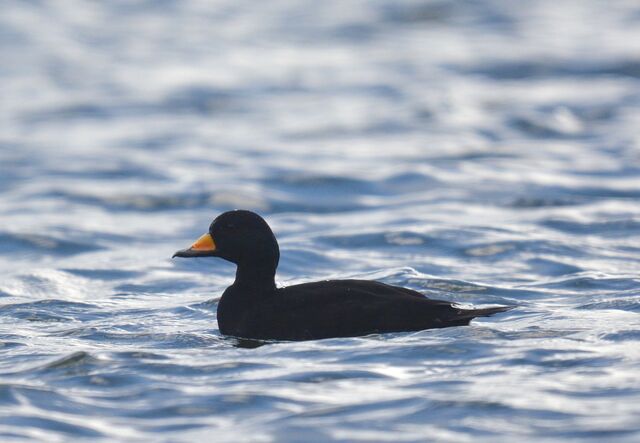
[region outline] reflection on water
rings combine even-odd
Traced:
[[[535,0],[524,5],[503,1],[291,1],[263,3],[176,1],[100,4],[84,2],[7,2],[0,13],[0,266],[0,440],[67,440],[77,438],[158,441],[219,441],[467,441],[589,439],[630,442],[639,440],[640,249],[635,244],[640,231],[639,151],[640,7],[631,2]],[[262,343],[223,338],[214,318],[218,299],[233,277],[233,266],[215,259],[170,261],[172,252],[193,240],[220,211],[238,207],[256,210],[267,218],[281,241],[280,284],[331,278],[368,278],[417,289],[430,296],[472,305],[507,304],[518,308],[468,327],[298,343]]]

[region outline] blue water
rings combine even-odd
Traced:
[[[640,441],[640,6],[634,1],[401,1],[393,0],[237,2],[177,1],[109,2],[3,1],[0,21],[0,440],[75,441],[80,438],[128,441],[305,442]],[[253,209],[266,217],[281,242],[282,258],[277,280],[284,285],[329,278],[367,278],[404,286],[466,305],[513,305],[517,309],[461,328],[247,347],[219,334],[215,315],[217,300],[234,275],[233,266],[217,259],[171,260],[170,255],[202,234],[214,216],[230,208]]]

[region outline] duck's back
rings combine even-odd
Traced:
[[[303,340],[364,335],[373,333],[411,331],[452,326],[466,325],[474,317],[500,312],[505,309],[497,308],[474,310],[460,309],[445,301],[429,299],[415,291],[374,281],[354,280],[330,280],[291,286],[277,289],[271,294],[256,301],[244,314],[233,332],[224,332],[249,338],[285,340]]]

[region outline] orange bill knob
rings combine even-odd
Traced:
[[[203,235],[194,242],[189,248],[177,251],[172,257],[182,257],[186,258],[193,257],[197,257],[216,256],[216,245],[211,235],[208,233]]]
[[[191,246],[190,249],[197,251],[215,251],[216,247],[215,243],[211,235],[207,233],[198,238]]]

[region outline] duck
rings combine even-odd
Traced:
[[[490,316],[512,308],[503,306],[474,309],[461,308],[453,302],[429,298],[417,291],[376,281],[351,279],[321,281],[278,287],[274,279],[280,256],[279,245],[271,228],[261,216],[249,210],[232,210],[221,214],[210,224],[208,232],[197,239],[190,247],[175,252],[172,258],[218,257],[236,265],[235,281],[224,292],[218,302],[217,311],[218,328],[221,334],[241,339],[272,341],[299,341],[412,331],[468,325],[473,318]]]

